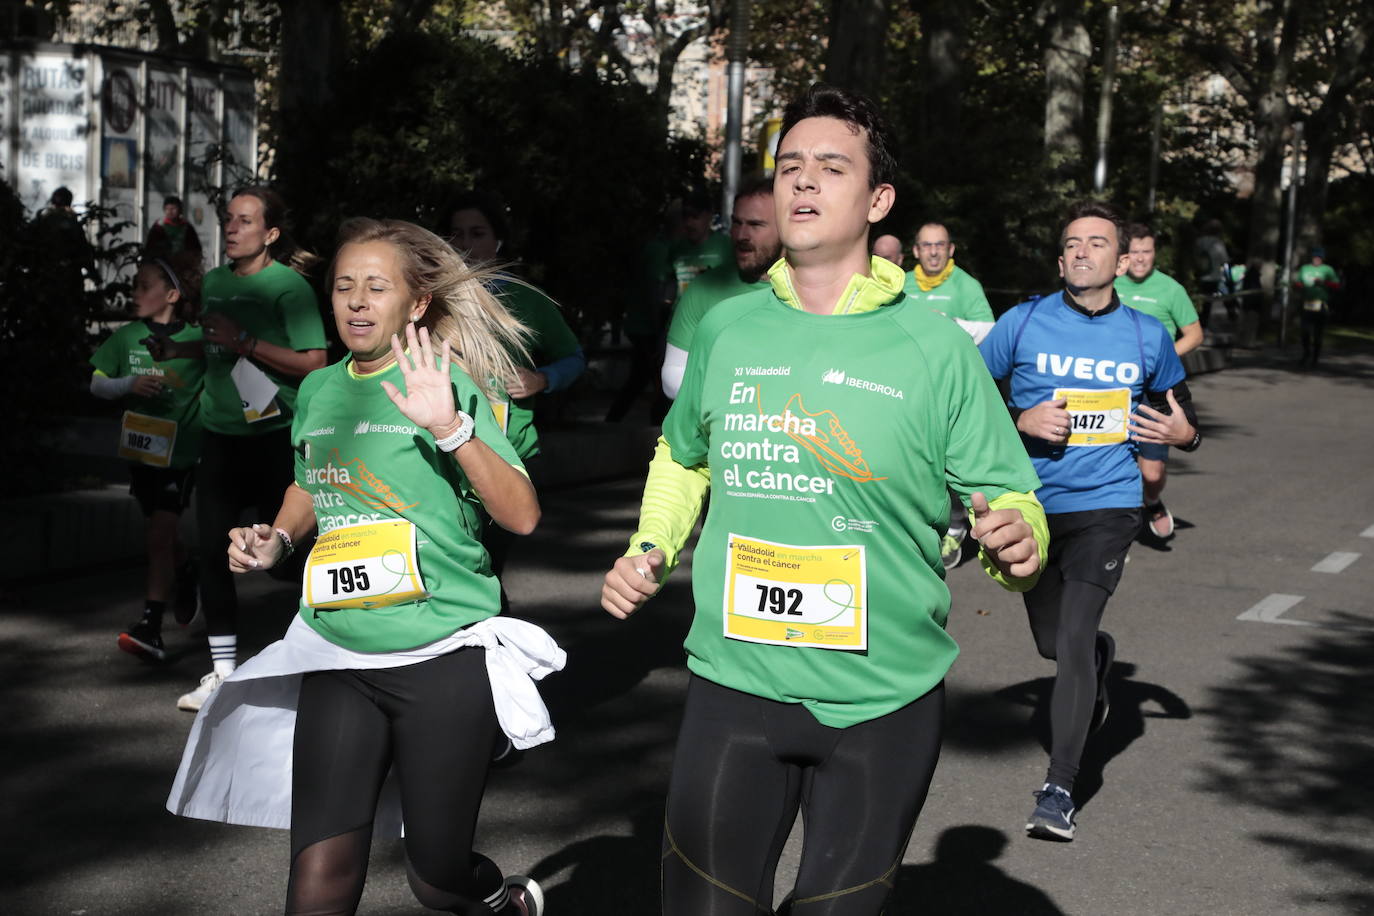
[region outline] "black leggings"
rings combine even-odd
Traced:
[[[271,523],[280,507],[286,489],[294,480],[294,462],[289,429],[281,429],[257,436],[229,436],[205,431],[195,493],[200,564],[200,596],[209,636],[236,635],[236,588],[227,561],[228,531],[239,524],[244,509],[253,508],[257,514],[251,521]]]
[[[770,913],[776,865],[800,807],[804,818],[805,844],[789,911],[802,916],[860,916],[879,913],[892,888],[908,839],[926,796],[939,753],[944,709],[944,684],[889,715],[843,729],[822,726],[802,704],[781,703],[738,692],[693,675],[676,750],[665,819],[662,867],[663,916],[757,916]]]
[[[350,914],[355,911],[364,886],[374,814],[383,782],[394,765],[403,811],[408,878],[418,900],[427,908],[474,916],[488,916],[506,904],[503,876],[495,864],[472,851],[473,836],[494,743],[499,732],[482,648],[467,648],[418,664],[389,669],[320,671],[307,674],[302,681],[294,742],[291,839],[292,858],[286,908],[287,914]]]
[[[1322,343],[1328,316],[1326,311],[1310,311],[1305,309],[1300,312],[1299,320],[1302,350],[1301,363],[1315,366],[1321,355]]]
[[[1130,546],[1140,526],[1139,509],[1105,509],[1046,515],[1051,540],[1047,564],[1036,586],[1023,595],[1031,630],[1040,656],[1058,662],[1050,706],[1051,738],[1050,764],[1045,781],[1072,790],[1090,727],[1097,693],[1096,638],[1107,601],[1118,584]]]

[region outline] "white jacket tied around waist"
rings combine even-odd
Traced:
[[[564,667],[567,654],[538,625],[499,615],[478,622],[434,643],[402,652],[378,654],[355,652],[328,642],[297,615],[282,640],[272,644],[240,667],[208,698],[194,721],[166,807],[174,814],[241,825],[290,828],[293,738],[300,680],[304,673],[323,670],[392,668],[423,662],[466,647],[483,646],[497,719],[515,748],[524,749],[553,740],[555,732],[535,682]],[[378,824],[400,822],[398,817],[381,817]]]

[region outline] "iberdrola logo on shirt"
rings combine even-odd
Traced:
[[[322,484],[352,495],[361,503],[375,509],[388,509],[396,512],[412,508],[419,503],[406,503],[394,489],[380,477],[369,469],[361,458],[344,460],[337,448],[331,450],[329,458],[324,466],[307,469],[307,483],[318,485]]]

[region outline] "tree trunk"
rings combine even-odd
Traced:
[[[921,31],[921,56],[919,62],[920,92],[917,116],[919,159],[924,182],[930,184],[943,184],[958,172],[960,158],[953,154],[963,143],[962,120],[963,62],[967,36],[966,5],[960,0],[925,0],[919,7]]]
[[[1085,77],[1092,51],[1091,39],[1083,22],[1083,0],[1056,0],[1042,9],[1045,25],[1043,56],[1046,85],[1044,124],[1045,163],[1050,173],[1060,180],[1080,185],[1084,171],[1082,134]]]
[[[1270,3],[1256,30],[1256,91],[1253,99],[1255,140],[1257,151],[1246,263],[1261,263],[1261,283],[1264,289],[1272,291],[1276,272],[1275,266],[1280,257],[1282,173],[1291,118],[1288,92],[1298,36],[1297,0],[1279,0],[1278,4]]]
[[[344,58],[344,34],[340,0],[279,0],[281,12],[281,46],[276,125],[276,173],[287,194],[296,186],[309,186],[315,159],[324,153],[315,148],[313,137],[325,135],[313,127],[334,99],[333,88],[337,83]]]
[[[885,54],[889,16],[887,0],[832,0],[829,39],[826,59],[825,80],[830,84],[861,92],[874,98],[882,87],[885,70]]]

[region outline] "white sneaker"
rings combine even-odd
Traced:
[[[177,704],[177,709],[194,712],[198,712],[209,697],[220,685],[225,677],[213,671],[201,678],[199,686],[195,689],[179,697]]]
[[[540,887],[532,878],[520,875],[511,875],[505,878],[505,885],[511,901],[522,916],[544,916],[544,896]]]

